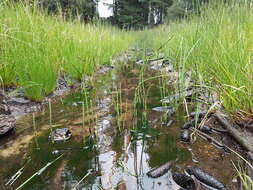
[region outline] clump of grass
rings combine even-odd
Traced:
[[[71,77],[81,81],[85,76],[93,73],[100,65],[110,63],[112,57],[127,49],[134,40],[131,34],[100,23],[92,24],[82,24],[79,20],[74,20],[70,22],[65,21],[61,16],[51,16],[47,15],[38,9],[36,5],[28,5],[20,2],[16,3],[6,2],[0,4],[0,73],[1,79],[5,86],[10,86],[14,85],[22,88],[28,98],[38,101],[42,100],[45,96],[53,92],[56,86],[58,77],[62,70]]]
[[[233,165],[241,182],[242,185],[245,190],[252,190],[253,188],[253,181],[251,177],[248,174],[247,168],[252,171],[253,169],[253,167],[252,162],[249,161],[237,152],[231,149],[230,150],[240,159],[241,163],[239,162],[238,166],[237,167],[233,161],[232,163]],[[245,166],[242,166],[242,162],[243,164]]]
[[[248,175],[247,171],[244,169],[245,168],[239,165],[237,167],[233,162],[233,164],[235,168],[237,173],[242,185],[243,186],[245,190],[253,190],[253,181],[251,177],[249,176]],[[249,166],[252,171],[253,166],[250,164]]]
[[[229,111],[234,111],[237,109],[250,110],[253,102],[252,94],[253,90],[252,81],[253,71],[252,66],[253,22],[252,4],[244,3],[223,3],[214,1],[206,7],[202,7],[202,12],[199,16],[193,15],[187,19],[171,23],[167,26],[165,25],[149,32],[153,39],[153,45],[156,49],[168,39],[170,40],[161,50],[169,57],[177,68],[182,68],[188,70],[192,70],[196,80],[203,79],[206,85],[211,87],[218,92],[225,108]]]

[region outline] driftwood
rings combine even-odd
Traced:
[[[228,117],[219,111],[217,111],[214,115],[219,122],[225,127],[230,135],[239,143],[247,150],[251,152],[253,152],[253,136],[250,136],[247,132],[243,132],[239,131],[238,127],[233,123],[232,122]]]

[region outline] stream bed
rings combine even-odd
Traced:
[[[86,87],[52,103],[52,108],[45,107],[43,111],[19,120],[16,130],[0,139],[0,160],[1,164],[0,171],[0,189],[15,189],[37,172],[41,171],[20,189],[30,190],[95,189],[108,189],[131,190],[140,189],[147,190],[152,189],[163,190],[167,189],[176,190],[181,188],[172,180],[172,174],[176,172],[184,172],[185,166],[196,166],[211,174],[226,185],[228,189],[237,190],[236,175],[232,162],[238,160],[231,154],[226,153],[199,137],[193,144],[184,144],[180,142],[181,125],[186,121],[184,108],[179,106],[176,112],[171,115],[151,109],[156,107],[163,106],[160,100],[166,95],[159,78],[155,76],[160,74],[148,68],[134,64],[124,64],[115,67],[105,74],[100,75],[88,81]],[[73,136],[67,142],[53,143],[49,138],[50,132],[57,128],[68,128]],[[147,172],[156,167],[160,166],[169,161],[173,163],[171,169],[161,177],[153,178],[147,176]],[[13,175],[20,170],[22,174],[10,185],[6,185]],[[169,120],[173,120],[172,125],[167,126],[163,123]],[[39,170],[57,158],[60,158],[42,170]],[[153,78],[155,79],[141,82],[143,78]]]

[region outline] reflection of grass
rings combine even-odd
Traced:
[[[185,150],[187,149],[179,148],[177,145],[177,140],[178,140],[175,136],[166,134],[167,135],[160,135],[155,142],[149,143],[149,147],[147,151],[150,157],[149,162],[150,166],[152,167],[156,167],[161,165],[169,161],[172,161],[178,159],[179,162],[182,162],[187,160],[191,156],[189,151]]]
[[[58,155],[53,155],[51,151],[58,150],[63,150],[65,155],[64,159],[68,161],[65,169],[67,171],[64,180],[68,181],[81,179],[85,172],[86,172],[90,169],[94,169],[98,168],[98,163],[96,163],[97,158],[96,157],[96,152],[94,148],[94,142],[91,142],[88,136],[86,141],[85,146],[91,147],[84,150],[83,147],[83,143],[72,140],[62,143],[55,143],[52,145],[48,138],[50,130],[46,130],[42,135],[39,135],[37,139],[40,146],[40,150],[36,149],[37,146],[35,142],[31,145],[29,155],[33,164],[29,164],[24,173],[20,178],[18,182],[24,181],[30,176],[34,173],[40,168],[44,167],[47,163],[55,159]],[[51,166],[44,172],[38,178],[38,176],[33,179],[27,184],[24,187],[24,189],[41,189],[48,188],[49,183],[53,178],[59,166],[60,162],[57,162]],[[94,184],[95,176],[94,176],[87,179],[90,184]],[[70,147],[70,150],[65,149]]]
[[[113,103],[116,114],[116,120],[118,129],[122,130],[124,127],[124,121],[122,105],[122,91],[121,86],[119,87],[116,86],[114,91],[113,94]]]
[[[19,186],[15,189],[17,190],[22,189],[25,185],[29,183],[31,180],[37,176],[43,175],[42,174],[46,169],[47,171],[47,168],[53,164],[63,156],[65,155],[63,154],[62,154],[56,158],[52,161],[49,162],[44,166],[36,172],[24,182]]]

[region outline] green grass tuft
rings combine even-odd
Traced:
[[[100,65],[110,63],[113,56],[118,54],[125,50],[134,42],[133,35],[110,26],[99,23],[86,25],[81,23],[77,20],[70,22],[65,21],[59,16],[52,17],[38,10],[35,5],[33,6],[20,3],[2,3],[0,9],[0,72],[1,80],[5,86],[10,86],[14,85],[23,88],[27,97],[33,100],[40,101],[47,95],[53,92],[56,86],[57,79],[62,72],[64,72],[74,79],[81,80],[87,75],[91,75]]]

